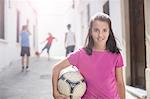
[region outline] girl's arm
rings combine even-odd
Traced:
[[[57,88],[57,84],[59,76],[61,70],[71,65],[66,57],[65,59],[59,62],[55,65],[54,65],[52,77],[53,93],[53,95],[55,99],[57,99],[58,96],[58,98],[61,97],[65,97],[63,96],[58,92]]]
[[[119,93],[120,99],[126,99],[125,96],[125,87],[123,77],[123,70],[120,66],[120,68],[116,68],[116,77],[118,89]]]

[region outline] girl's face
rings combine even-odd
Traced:
[[[92,36],[94,41],[94,45],[98,45],[105,44],[106,46],[107,39],[108,41],[109,31],[109,26],[107,22],[98,20],[95,20],[92,25]]]

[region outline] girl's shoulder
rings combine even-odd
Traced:
[[[122,53],[120,51],[117,53],[112,53],[112,54],[116,60],[117,59],[122,58]]]

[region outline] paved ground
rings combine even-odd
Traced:
[[[59,60],[57,59],[52,59],[49,61],[48,62],[47,58],[32,58],[30,62],[30,70],[28,71],[21,72],[21,68],[20,63],[21,65],[20,61],[17,61],[13,63],[9,66],[3,69],[0,73],[0,99],[53,99],[52,96],[51,82],[51,78],[52,72],[51,73],[52,67],[52,65],[56,63]],[[128,92],[127,95],[127,99],[137,99],[130,95]]]
[[[0,99],[52,99],[51,90],[51,75],[52,65],[57,61],[59,61],[55,59],[51,59],[49,62],[46,58],[39,58],[41,59],[33,58],[31,59],[30,70],[27,72],[21,72],[20,60],[14,63],[13,63],[8,67],[2,70],[0,77]]]

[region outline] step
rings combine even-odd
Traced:
[[[147,92],[145,90],[138,88],[130,86],[126,86],[126,88],[127,92],[128,92],[139,99],[146,99],[147,95]]]

